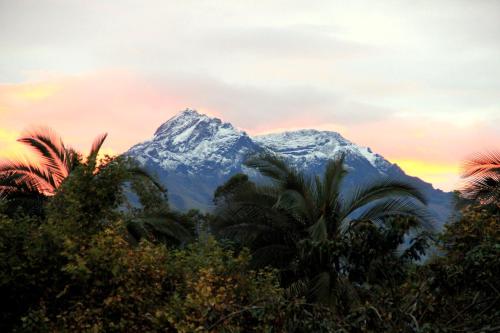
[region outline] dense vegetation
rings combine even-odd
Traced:
[[[165,189],[126,157],[98,159],[98,152],[106,136],[99,136],[86,157],[64,145],[54,133],[41,129],[20,139],[39,153],[40,161],[32,164],[7,162],[0,165],[0,332],[87,332],[498,332],[500,328],[500,159],[496,155],[478,156],[466,164],[467,186],[457,196],[457,215],[440,234],[434,230],[424,196],[410,185],[396,180],[382,179],[345,193],[341,184],[347,172],[342,155],[331,161],[322,176],[308,177],[274,156],[256,156],[246,163],[268,179],[264,184],[256,184],[244,174],[235,175],[214,193],[215,212],[209,215],[193,210],[182,214],[169,208]]]

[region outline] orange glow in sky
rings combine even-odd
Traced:
[[[49,125],[61,134],[66,143],[86,154],[94,137],[100,133],[110,132],[100,156],[119,154],[138,142],[148,139],[159,125],[183,108],[182,102],[176,102],[176,97],[163,92],[162,87],[154,87],[131,74],[123,72],[107,72],[90,76],[66,77],[41,82],[0,86],[0,116],[4,127],[0,129],[0,157],[5,158],[33,158],[31,151],[16,141],[22,131],[33,125]],[[422,122],[409,122],[404,119],[358,124],[344,124],[326,123],[313,117],[299,114],[292,117],[256,125],[250,129],[234,112],[230,118],[225,116],[225,110],[218,111],[212,106],[197,109],[230,122],[236,126],[244,129],[251,135],[303,128],[313,128],[338,131],[348,139],[360,145],[368,146],[402,168],[410,175],[416,176],[445,190],[456,189],[459,181],[459,167],[462,160],[475,151],[477,146],[488,146],[500,136],[478,123],[462,129],[436,120],[431,126]],[[483,134],[479,137],[475,134],[479,131]],[[177,98],[187,100],[183,95]]]
[[[13,94],[13,98],[20,100],[24,100],[28,101],[35,100],[42,100],[54,94],[57,90],[57,86],[53,84],[33,84],[31,85],[21,85],[18,89],[14,89]]]
[[[458,162],[455,164],[439,163],[431,161],[404,159],[391,159],[391,163],[395,163],[404,170],[407,174],[418,177],[432,184],[439,184],[440,187],[449,190],[459,188],[461,166]]]
[[[348,140],[371,149],[401,166],[408,174],[419,177],[442,189],[451,190],[457,187],[460,163],[473,153],[500,149],[500,40],[495,32],[500,31],[500,1],[365,1],[319,0],[312,3],[301,1],[208,1],[66,1],[28,0],[24,1],[0,1],[0,158],[11,158],[30,153],[15,139],[25,130],[33,126],[49,126],[61,135],[65,143],[86,154],[94,138],[101,133],[109,133],[102,151],[113,154],[124,152],[136,143],[149,139],[160,125],[179,111],[190,108],[218,117],[253,135],[291,129],[312,128],[337,131]]]

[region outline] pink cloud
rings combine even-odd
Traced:
[[[80,149],[88,149],[93,137],[104,132],[109,132],[108,146],[119,152],[125,150],[133,144],[150,137],[156,127],[185,106],[175,100],[175,96],[167,94],[151,86],[145,81],[125,72],[107,72],[83,76],[53,79],[48,82],[43,82],[15,85],[0,85],[0,119],[2,123],[2,127],[10,130],[21,131],[34,125],[48,125],[60,133],[66,142]],[[52,86],[51,90],[45,89]]]
[[[187,107],[193,107],[202,112],[217,116],[253,134],[300,128],[314,128],[338,131],[347,138],[361,145],[368,146],[390,160],[406,161],[407,165],[419,165],[419,169],[407,170],[417,176],[424,176],[422,164],[428,163],[439,174],[427,176],[429,180],[441,178],[440,185],[451,189],[451,179],[457,177],[457,165],[472,153],[493,148],[500,140],[500,134],[487,123],[477,122],[468,126],[460,126],[437,120],[430,120],[422,117],[404,118],[372,119],[368,121],[356,122],[333,123],[327,119],[328,114],[321,105],[322,112],[316,112],[312,109],[299,110],[297,106],[286,101],[285,95],[280,95],[275,105],[271,94],[264,95],[263,110],[259,109],[258,92],[253,91],[246,95],[241,87],[237,89],[223,85],[212,85],[208,82],[190,84],[189,80],[151,80],[126,71],[111,71],[79,76],[53,77],[36,82],[0,85],[0,130],[18,133],[34,125],[48,125],[60,133],[66,143],[86,152],[95,136],[106,131],[109,135],[105,148],[110,152],[123,152],[134,144],[149,138],[158,126],[179,111]],[[0,153],[21,148],[13,144],[15,136],[9,135],[0,140]],[[271,114],[274,109],[280,110],[281,114]],[[449,174],[444,171],[444,165],[449,167]],[[287,105],[292,105],[290,110],[286,109]]]
[[[487,123],[475,123],[468,126],[458,126],[447,122],[415,117],[414,118],[394,119],[353,126],[346,128],[346,136],[359,143],[370,146],[389,157],[401,159],[406,158],[447,163],[460,163],[466,158],[479,151],[495,149],[500,141],[500,134]]]

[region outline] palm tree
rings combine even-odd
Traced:
[[[10,195],[28,194],[37,196],[49,196],[54,194],[63,181],[81,162],[79,154],[71,148],[66,147],[61,139],[55,132],[48,128],[40,128],[29,132],[22,136],[18,141],[27,145],[36,153],[39,159],[37,163],[18,161],[4,161],[0,163],[0,194],[9,196]],[[98,153],[107,135],[107,133],[99,136],[95,139],[89,154],[87,160],[92,161],[95,166]]]
[[[463,169],[463,178],[465,178],[466,183],[465,187],[461,191],[464,196],[470,199],[477,200],[484,204],[495,204],[500,207],[500,152],[492,152],[490,153],[478,154],[465,162]]]
[[[343,193],[342,184],[347,172],[344,164],[345,156],[341,155],[327,164],[323,177],[308,177],[297,170],[288,166],[284,161],[272,155],[259,155],[247,161],[246,165],[257,170],[270,181],[270,185],[258,186],[250,182],[240,182],[240,190],[233,188],[216,211],[217,217],[213,227],[218,235],[232,239],[253,250],[253,256],[258,264],[263,265],[271,264],[282,269],[285,280],[293,281],[290,286],[297,289],[304,289],[314,299],[327,302],[339,298],[332,294],[338,291],[344,276],[348,276],[349,266],[341,254],[346,252],[347,241],[363,222],[382,228],[385,222],[396,217],[409,217],[417,222],[407,225],[408,229],[421,225],[430,225],[431,218],[425,208],[426,199],[416,188],[402,181],[383,179],[367,186],[354,189],[349,193]]]
[[[18,141],[26,144],[35,151],[39,159],[37,163],[14,161],[5,161],[0,164],[0,198],[7,198],[14,202],[15,207],[21,206],[23,210],[39,215],[43,215],[43,204],[46,198],[54,195],[71,173],[80,168],[81,174],[87,175],[86,179],[90,182],[98,180],[99,173],[106,165],[98,166],[98,154],[108,134],[99,135],[94,141],[87,157],[83,159],[80,154],[73,149],[66,147],[61,138],[52,130],[48,128],[38,128],[23,135]],[[147,210],[133,216],[127,226],[131,236],[136,241],[142,238],[146,238],[172,244],[183,244],[191,240],[192,233],[179,222],[179,215],[169,210],[165,195],[167,190],[148,173],[136,165],[133,161],[125,160],[126,170],[121,177],[121,182],[131,182],[135,187],[148,186],[143,192],[148,193],[149,197],[156,195],[158,200],[154,203],[155,211]]]
[[[142,239],[157,243],[161,243],[168,246],[172,246],[181,247],[193,241],[195,237],[195,226],[192,220],[174,211],[166,211],[162,212],[141,214],[130,219],[126,226],[131,239],[134,243],[138,243]]]
[[[37,215],[43,215],[43,204],[47,197],[53,195],[65,179],[81,162],[81,156],[73,149],[65,146],[60,137],[49,128],[41,127],[25,133],[18,141],[27,145],[36,153],[39,161],[33,162],[9,160],[0,162],[0,200],[8,199],[7,212],[21,208],[23,211]],[[98,153],[106,137],[106,133],[96,138],[92,146],[88,159],[95,161]]]

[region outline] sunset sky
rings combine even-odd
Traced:
[[[351,141],[371,148],[407,171],[445,190],[457,188],[460,162],[475,152],[500,148],[500,0],[387,1],[274,1],[194,1],[12,0],[0,0],[0,157],[15,157],[23,153],[16,139],[22,131],[33,126],[48,125],[61,134],[66,142],[82,150],[89,149],[93,137],[105,131],[110,134],[104,150],[109,153],[121,153],[136,143],[150,138],[156,128],[174,114],[187,107],[219,117],[252,134],[302,128],[313,128],[338,131]]]

